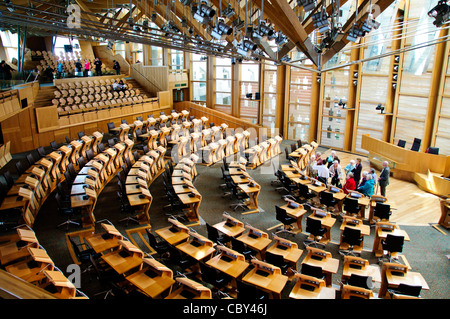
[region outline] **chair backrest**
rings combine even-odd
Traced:
[[[406,141],[401,139],[399,139],[398,142],[397,146],[404,148],[406,144]]]
[[[385,245],[383,245],[383,249],[388,251],[392,253],[393,252],[402,252],[403,248],[404,240],[404,236],[398,236],[390,234],[389,233],[386,237],[385,241]]]
[[[427,151],[429,154],[433,154],[438,155],[439,153],[439,148],[435,147],[428,147]]]
[[[210,224],[206,223],[207,231],[207,238],[213,241],[214,242],[216,242],[219,235],[218,230],[212,226]]]
[[[322,191],[320,194],[320,200],[321,204],[327,205],[332,203],[333,199],[333,193],[326,191]]]
[[[266,251],[265,254],[265,261],[270,264],[278,267],[282,268],[286,263],[283,256]]]
[[[381,219],[389,220],[391,213],[390,205],[385,203],[377,202],[375,207],[374,210],[374,216],[378,217]]]
[[[361,243],[362,239],[361,234],[361,230],[359,229],[349,227],[345,227],[343,233],[342,237],[342,241],[350,245],[357,245]]]
[[[78,159],[77,157],[77,161],[80,169],[84,167],[86,164],[86,162],[84,158],[80,156]]]
[[[35,162],[36,161],[32,153],[28,153],[26,156],[27,159],[30,165],[33,165]]]
[[[422,287],[423,286],[415,286],[402,283],[400,283],[398,287],[395,290],[396,293],[404,295],[413,296],[418,297],[420,294]]]
[[[51,141],[50,144],[51,149],[54,151],[58,149],[58,145],[56,141]]]
[[[305,263],[303,264],[302,265],[301,272],[302,274],[310,276],[321,279],[324,278],[324,274],[322,268],[322,267],[310,265],[310,264]]]
[[[419,151],[421,143],[421,139],[417,138],[414,138],[414,139],[411,149],[413,151]]]
[[[308,217],[307,216],[306,223],[306,232],[311,233],[309,234],[315,235],[319,234],[322,230],[322,225],[320,220]]]
[[[344,203],[344,210],[352,213],[356,213],[358,208],[358,200],[354,198],[352,198],[346,197],[344,200],[343,205]]]
[[[109,130],[112,129],[116,128],[115,127],[115,126],[114,122],[109,122],[111,123],[107,123],[107,126]]]
[[[85,135],[83,131],[78,132],[77,134],[80,139]]]
[[[14,180],[10,171],[6,171],[4,174],[4,177],[6,181],[8,189],[10,189],[14,184]]]
[[[88,161],[92,160],[95,156],[93,151],[92,149],[88,149],[86,152],[86,156]]]
[[[286,210],[276,205],[275,204],[276,214],[276,219],[279,221],[283,221],[287,216]]]
[[[155,236],[152,234],[150,229],[148,227],[146,230],[148,238],[148,241],[151,247],[156,247],[157,243]]]
[[[360,287],[366,289],[373,289],[372,278],[371,276],[364,276],[355,274],[351,274],[350,278],[349,278],[347,283],[348,285]]]

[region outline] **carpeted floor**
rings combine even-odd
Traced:
[[[198,176],[194,181],[195,186],[202,196],[202,202],[199,209],[200,219],[200,225],[191,227],[201,234],[207,236],[205,223],[214,224],[222,220],[222,213],[226,211],[243,222],[265,231],[269,228],[279,223],[275,218],[275,205],[283,205],[282,193],[276,192],[276,187],[271,185],[271,181],[276,179],[273,173],[272,163],[268,163],[253,170],[249,170],[249,174],[260,184],[262,189],[258,199],[261,212],[253,214],[242,214],[241,210],[234,211],[229,208],[230,201],[222,197],[224,191],[218,186],[223,183],[220,163],[212,166],[197,165]],[[410,235],[411,241],[405,243],[403,254],[411,267],[411,271],[421,272],[431,289],[422,291],[421,296],[426,299],[447,299],[450,295],[450,280],[448,255],[450,254],[448,235],[448,230],[445,235],[430,226],[425,227],[405,226],[399,225]],[[33,228],[41,244],[47,251],[57,266],[64,272],[72,262],[65,240],[66,228],[56,228],[58,224],[64,221],[65,217],[59,215],[53,193],[47,200],[39,212]],[[138,226],[132,222],[128,224],[119,221],[127,215],[121,212],[119,199],[117,197],[118,186],[116,177],[106,186],[100,195],[94,214],[97,221],[107,218],[126,237],[126,230]],[[150,209],[151,225],[153,231],[168,225],[167,219],[170,212],[164,208],[165,203],[161,176],[150,186],[150,191],[154,199]],[[104,298],[101,293],[104,289],[95,277],[88,272],[82,274],[82,280],[80,290],[91,298]],[[338,252],[340,220],[338,220],[331,230],[332,240],[325,249],[331,252],[334,258],[342,260]],[[372,228],[371,235],[364,238],[364,250],[361,257],[368,259],[370,264],[377,265],[377,261],[371,252],[374,237]],[[304,248],[303,242],[307,236],[306,232],[295,235],[286,234],[281,236],[298,243],[300,250]],[[342,270],[340,265],[338,273],[333,275],[333,285],[338,286]],[[272,161],[275,167],[285,162],[284,153]],[[288,283],[283,291],[282,296],[286,299],[292,287],[292,283]],[[74,232],[81,229],[72,225],[67,232]],[[300,265],[306,254],[304,251],[297,264]],[[373,291],[377,292],[380,284],[375,284]],[[291,142],[283,141],[282,149]],[[148,252],[147,248],[142,244],[141,249]],[[20,160],[20,156],[14,156],[15,160]],[[307,219],[305,215],[303,222]]]

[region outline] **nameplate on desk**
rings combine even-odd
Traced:
[[[289,201],[288,203],[288,207],[293,208],[298,208],[299,206],[300,205],[294,202]]]
[[[261,232],[257,232],[253,230],[247,235],[250,237],[255,239],[258,238],[262,237],[262,233]]]
[[[326,217],[327,215],[327,213],[325,212],[316,210],[314,215],[317,217],[322,218],[322,217]]]
[[[362,195],[357,193],[351,192],[350,196],[353,198],[361,198],[362,196]]]
[[[314,187],[315,186],[319,187],[323,185],[318,181],[315,181],[314,183]]]
[[[338,193],[339,191],[339,189],[335,187],[331,187],[330,190],[330,191],[334,193]]]

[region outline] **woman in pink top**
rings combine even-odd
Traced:
[[[88,76],[88,72],[90,71],[90,62],[86,59],[85,58],[84,71],[84,76],[88,77],[86,76]]]

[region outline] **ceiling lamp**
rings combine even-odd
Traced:
[[[255,51],[257,49],[257,45],[253,42],[247,39],[244,39],[237,47],[237,53],[243,56],[250,57],[254,50]]]
[[[330,23],[328,19],[329,17],[326,11],[324,10],[321,11],[316,13],[312,15],[313,23],[314,27],[321,33],[324,33],[330,30]]]
[[[257,38],[261,39],[266,40],[273,37],[275,33],[274,29],[270,26],[266,25],[266,22],[261,20],[259,26],[255,29],[252,35]]]
[[[199,6],[193,6],[192,9],[194,13],[193,16],[199,23],[203,24],[207,24],[210,20],[215,14],[215,10],[207,5],[206,2],[202,2]]]
[[[365,32],[358,28],[357,24],[354,24],[350,30],[348,34],[346,39],[349,41],[356,43],[359,41],[359,38],[364,36],[365,34]]]
[[[304,11],[308,12],[309,11],[313,10],[316,6],[316,4],[315,0],[297,0],[297,4],[299,7],[303,7]]]
[[[219,19],[212,31],[211,34],[212,36],[218,40],[224,40],[226,36],[227,36],[231,35],[233,31],[232,27],[231,27],[226,24],[225,24],[223,19]]]
[[[235,11],[233,7],[232,7],[230,3],[228,3],[227,7],[222,11],[222,15],[226,17],[226,18],[230,18],[235,15]]]
[[[448,1],[439,1],[437,5],[428,12],[428,16],[435,19],[433,23],[436,27],[440,27],[449,20],[450,10],[450,6],[448,5]]]
[[[378,29],[380,25],[380,23],[373,19],[373,15],[371,14],[369,14],[367,18],[363,24],[361,28],[361,30],[365,32],[365,33],[369,33],[372,29]]]

